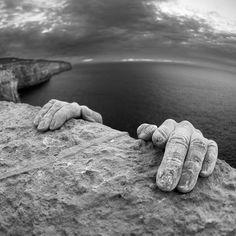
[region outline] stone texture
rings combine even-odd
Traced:
[[[169,193],[162,192],[156,187],[155,180],[156,172],[161,160],[163,153],[148,143],[131,138],[127,133],[118,131],[97,123],[91,123],[81,120],[72,120],[59,130],[54,132],[40,133],[33,128],[32,121],[39,108],[23,104],[0,102],[0,231],[0,235],[118,235],[230,235],[236,235],[236,171],[223,161],[219,160],[212,176],[206,179],[200,178],[194,190],[188,194],[181,194],[176,191]]]
[[[19,102],[18,89],[25,88],[39,84],[49,80],[52,76],[71,69],[72,67],[70,63],[61,61],[36,60],[25,59],[11,58],[2,58],[0,61],[0,100]]]

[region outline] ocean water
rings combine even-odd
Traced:
[[[93,64],[91,63],[75,65],[72,71],[66,72],[54,77],[48,82],[39,86],[25,90],[20,91],[22,102],[41,106],[49,100],[53,98],[70,102],[74,101],[88,106],[102,114],[105,124],[119,130],[128,131],[132,137],[136,137],[136,130],[139,125],[144,122],[159,125],[166,119],[171,118],[177,121],[188,120],[193,123],[195,127],[201,130],[206,137],[216,140],[219,146],[219,158],[225,160],[232,166],[236,167],[236,73],[228,72],[227,70],[180,63],[148,62],[122,62],[118,63],[101,63]]]

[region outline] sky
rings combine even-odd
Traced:
[[[49,58],[63,59],[73,61],[83,60],[88,62],[94,59],[106,60],[130,58],[159,59],[168,58],[209,59],[217,61],[235,61],[236,49],[236,0],[230,0],[59,0],[0,0],[0,57]]]

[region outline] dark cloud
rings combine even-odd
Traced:
[[[236,40],[236,38],[231,35],[216,34],[212,28],[203,20],[197,20],[192,18],[172,16],[166,14],[152,5],[152,1],[144,0],[136,0],[132,1],[126,0],[72,0],[62,1],[60,5],[56,0],[51,0],[51,4],[55,3],[55,8],[50,5],[41,5],[34,3],[38,1],[21,1],[5,0],[1,8],[7,20],[8,27],[2,27],[0,33],[0,52],[2,56],[28,56],[32,57],[73,56],[88,56],[136,53],[155,53],[167,51],[177,51],[176,46],[180,51],[185,50],[199,50],[199,48],[217,48],[220,42],[223,49],[231,48],[231,53]],[[16,21],[16,25],[8,23],[14,21],[17,12],[19,17]],[[34,14],[42,17],[34,20]],[[33,20],[29,20],[31,16]]]

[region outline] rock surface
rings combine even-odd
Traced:
[[[70,63],[61,61],[34,60],[27,59],[8,58],[2,58],[0,61],[0,100],[19,102],[18,89],[24,88],[36,85],[44,82],[49,80],[52,76],[71,69],[72,68]]]
[[[17,104],[5,102],[0,102],[0,231],[0,235],[100,235],[184,235],[236,235],[236,171],[223,161],[219,160],[212,176],[207,179],[200,178],[194,190],[188,194],[181,194],[176,191],[169,193],[162,192],[155,186],[155,175],[163,154],[149,143],[131,138],[127,133],[118,131],[97,123],[91,123],[81,120],[72,120],[59,130],[54,132],[40,133],[33,128],[32,121],[39,108],[24,104]]]

